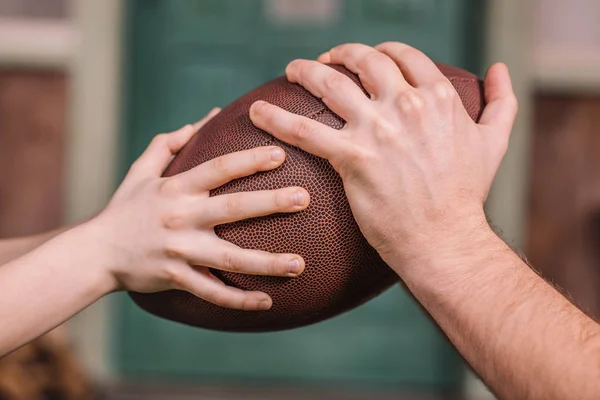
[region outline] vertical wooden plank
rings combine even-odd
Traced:
[[[600,317],[600,297],[598,290],[600,283],[600,253],[597,249],[600,245],[600,96],[585,97],[573,95],[541,94],[536,97],[534,136],[531,173],[532,187],[529,205],[529,215],[527,241],[527,254],[533,265],[552,281],[566,290],[577,303],[592,316]]]
[[[62,173],[64,154],[64,138],[67,112],[66,108],[67,82],[63,72],[29,72],[28,71],[0,71],[0,237],[32,234],[55,228],[60,224],[62,195]]]
[[[67,76],[61,72],[14,70],[2,70],[0,74],[0,237],[10,237],[33,234],[52,229],[60,225],[63,195],[63,167],[67,110]],[[92,394],[91,387],[72,350],[65,327],[61,326],[0,360],[0,398],[25,399],[42,398],[44,393],[55,393],[65,399],[90,399]]]

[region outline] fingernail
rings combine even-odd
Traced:
[[[294,201],[295,205],[300,206],[304,205],[304,193],[301,191],[299,190],[294,193]]]
[[[259,301],[258,306],[259,309],[266,310],[270,308],[270,303],[268,299],[264,299]]]
[[[283,159],[284,155],[283,151],[279,148],[273,148],[270,153],[271,155],[271,160],[274,161],[280,161]]]
[[[298,260],[299,259],[294,259],[290,261],[289,260],[288,266],[289,272],[293,274],[297,274],[300,270],[300,264]]]

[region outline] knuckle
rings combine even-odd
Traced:
[[[166,240],[164,247],[164,254],[168,257],[174,259],[180,259],[184,258],[185,252],[180,243],[180,242],[171,238]]]
[[[154,137],[151,141],[150,145],[154,146],[153,147],[165,146],[168,140],[168,135],[164,133],[162,133],[154,136]]]
[[[239,308],[242,310],[255,310],[256,308],[256,303],[248,294],[244,294],[244,295],[239,304]]]
[[[178,179],[169,178],[165,178],[160,182],[159,187],[159,191],[161,194],[168,195],[168,196],[180,193],[181,189],[180,184]]]
[[[240,272],[241,270],[241,266],[238,259],[232,252],[228,251],[222,254],[222,264],[224,269],[231,272]]]
[[[218,306],[223,307],[232,308],[236,308],[234,303],[223,293],[219,291],[216,291],[209,296],[212,298],[212,303]]]
[[[383,140],[388,141],[392,139],[396,136],[395,132],[396,130],[393,124],[389,120],[379,117],[374,120],[374,128],[373,130],[376,138]]]
[[[306,139],[311,136],[312,132],[312,128],[310,124],[303,118],[298,120],[299,121],[295,123],[295,125],[293,129],[293,133],[296,138],[297,139],[301,141]]]
[[[228,163],[227,158],[226,156],[223,156],[215,158],[211,161],[211,165],[212,169],[220,175],[227,175],[229,171],[228,170]]]
[[[267,148],[258,148],[252,150],[252,158],[253,162],[256,167],[262,167],[270,164],[271,159],[270,158],[270,150]]]
[[[422,95],[415,90],[410,90],[401,94],[398,99],[398,103],[400,108],[403,113],[410,114],[418,113],[422,112],[425,106],[425,101]]]
[[[349,147],[346,158],[353,164],[359,167],[365,165],[369,163],[369,159],[370,157],[368,152],[362,147],[357,145],[354,145]]]
[[[205,292],[202,297],[205,300],[211,303],[216,305],[223,306],[224,301],[225,301],[222,295],[221,296],[217,290],[211,290],[206,292]]]
[[[346,83],[346,77],[340,73],[336,71],[332,70],[331,72],[327,74],[324,78],[324,83],[327,90],[332,91],[338,90],[342,86]]]
[[[400,50],[400,58],[412,59],[416,59],[424,57],[426,57],[424,53],[421,51],[413,47],[406,45],[399,45]]]
[[[186,219],[182,212],[178,211],[172,211],[168,213],[163,217],[163,224],[165,228],[171,230],[175,230],[180,229],[184,227],[186,222]]]
[[[359,60],[358,66],[361,71],[377,71],[381,66],[389,61],[388,57],[382,53],[378,51],[374,51],[368,53],[360,62]]]
[[[356,144],[351,144],[345,150],[344,155],[335,161],[335,167],[338,172],[344,178],[348,178],[354,176],[358,176],[364,173],[364,172],[372,163],[372,158],[368,150]]]
[[[165,267],[164,273],[169,284],[174,287],[180,288],[185,286],[185,281],[183,272],[179,265],[173,264]]]
[[[236,195],[229,195],[225,203],[225,209],[228,215],[236,215],[240,213],[242,207],[241,200],[240,196]]]
[[[433,86],[433,92],[437,99],[445,101],[450,100],[455,98],[457,93],[453,85],[448,81],[438,81]]]
[[[278,267],[276,258],[275,256],[271,256],[269,257],[263,261],[261,268],[261,273],[268,276],[274,276],[279,275],[281,274]]]

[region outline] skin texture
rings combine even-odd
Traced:
[[[346,127],[339,131],[263,102],[254,103],[250,116],[257,126],[282,140],[328,160],[341,176],[355,217],[363,233],[431,315],[473,368],[501,399],[600,399],[600,327],[526,265],[491,229],[484,214],[484,203],[507,147],[517,108],[517,103],[506,66],[498,64],[491,67],[485,80],[487,106],[479,124],[474,123],[467,114],[455,90],[431,60],[419,51],[401,43],[384,43],[374,48],[357,44],[341,45],[322,55],[317,61],[297,60],[288,65],[286,72],[289,81],[298,83],[323,100],[328,107],[347,121]],[[358,74],[371,100],[348,78],[323,63],[341,64]]]
[[[217,237],[214,231],[214,225],[275,213],[299,212],[309,205],[309,195],[304,189],[296,188],[208,197],[210,190],[237,178],[276,168],[285,160],[285,153],[278,147],[265,147],[228,155],[213,160],[174,177],[162,178],[161,174],[172,158],[204,123],[206,119],[169,134],[158,135],[134,164],[107,207],[95,217],[78,225],[35,237],[17,239],[0,243],[0,252],[5,263],[0,268],[0,357],[54,328],[101,297],[118,290],[152,292],[170,289],[181,289],[224,307],[249,310],[264,310],[271,307],[272,301],[266,293],[248,292],[227,286],[210,273],[208,267],[242,273],[294,277],[303,272],[304,262],[300,256],[291,254],[277,254],[241,249]]]
[[[489,70],[485,84],[488,105],[479,124],[471,122],[452,87],[427,56],[401,43],[385,43],[374,48],[353,44],[336,47],[315,61],[297,60],[287,67],[288,80],[302,84],[348,122],[340,132],[265,103],[256,103],[250,111],[254,123],[274,136],[329,160],[342,177],[353,212],[364,234],[441,327],[469,363],[499,397],[505,399],[600,399],[600,327],[535,273],[496,236],[487,223],[482,207],[507,146],[517,107],[506,66],[498,63]],[[0,257],[5,263],[0,269],[0,356],[48,331],[109,292],[126,289],[148,292],[179,287],[223,306],[247,309],[269,308],[271,300],[263,293],[245,293],[226,286],[198,264],[240,272],[289,276],[302,271],[304,263],[299,256],[244,251],[218,239],[212,229],[215,224],[277,212],[299,212],[308,205],[308,193],[298,188],[233,197],[208,198],[208,190],[232,179],[280,166],[284,154],[271,158],[273,148],[258,149],[212,161],[174,178],[160,179],[161,171],[203,122],[167,135],[159,135],[135,164],[107,208],[86,223],[35,237],[0,242]],[[342,64],[359,75],[371,98],[365,97],[349,79],[321,63]]]

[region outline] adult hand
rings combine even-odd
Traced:
[[[517,103],[506,67],[501,64],[493,65],[485,80],[486,107],[478,125],[469,117],[454,87],[431,60],[420,51],[401,43],[384,43],[374,48],[358,44],[341,45],[322,55],[317,61],[295,60],[285,69],[288,79],[303,86],[346,121],[345,127],[339,131],[302,116],[296,115],[264,102],[256,102],[251,109],[251,117],[256,126],[289,143],[328,160],[341,176],[354,215],[365,237],[390,265],[400,268],[406,258],[426,257],[433,252],[441,252],[457,231],[487,225],[483,209],[491,184],[506,151],[517,108]],[[349,78],[324,64],[340,64],[357,74],[370,97],[366,96]]]

